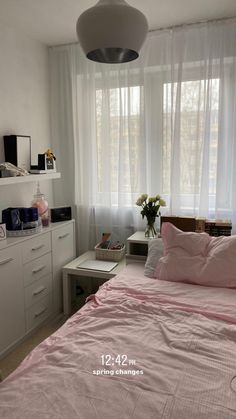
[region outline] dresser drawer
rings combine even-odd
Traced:
[[[6,249],[0,250],[0,353],[1,353],[21,338],[25,331],[24,289],[23,282],[23,272],[21,262],[21,251],[20,246],[11,246]]]
[[[34,238],[28,240],[24,242],[24,246],[22,247],[22,251],[23,263],[26,263],[39,257],[51,251],[51,239],[49,231],[48,233],[44,234],[40,234],[40,235]]]
[[[42,277],[52,272],[52,268],[51,253],[48,253],[24,265],[23,269],[24,273],[24,285],[26,286],[38,280]]]
[[[52,291],[52,275],[51,274],[41,278],[32,284],[26,287],[25,290],[25,305],[26,309],[27,309],[36,303]]]
[[[50,293],[45,297],[31,307],[26,311],[26,319],[27,331],[31,330],[37,326],[51,315],[52,309],[52,294]]]
[[[13,246],[6,249],[0,250],[0,276],[1,278],[5,276],[7,277],[9,274],[9,272],[14,272],[15,267],[17,262],[18,263],[20,267],[20,248],[16,246]]]
[[[53,247],[54,251],[58,254],[59,258],[62,257],[64,260],[66,254],[69,252],[70,254],[73,253],[74,246],[74,234],[73,225],[72,223],[68,225],[66,225],[52,232],[52,239]]]
[[[62,311],[62,267],[74,258],[75,254],[74,241],[74,222],[69,224],[61,227],[52,232],[52,250],[53,272],[53,302],[54,312],[58,313]]]

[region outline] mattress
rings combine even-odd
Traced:
[[[30,419],[46,418],[123,419],[191,419],[230,419],[236,417],[236,391],[234,378],[236,374],[236,290],[168,282],[144,277],[142,264],[128,265],[124,271],[103,285],[95,295],[91,295],[87,304],[73,316],[60,329],[31,352],[15,372],[8,377],[0,386],[0,417],[9,419],[13,418]]]

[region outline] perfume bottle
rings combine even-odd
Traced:
[[[38,181],[37,186],[37,191],[35,195],[34,194],[34,199],[32,202],[32,207],[34,207],[38,208],[38,213],[41,220],[43,226],[45,227],[49,226],[49,206],[47,201],[45,198],[44,194],[41,193],[39,183]]]

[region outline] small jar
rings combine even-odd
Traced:
[[[42,225],[45,227],[49,226],[49,206],[47,201],[45,198],[44,194],[42,194],[39,187],[39,183],[38,182],[37,191],[35,195],[34,194],[34,199],[32,202],[32,207],[38,208],[38,212],[39,216],[41,219]]]

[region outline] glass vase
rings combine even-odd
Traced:
[[[157,232],[155,228],[155,218],[149,218],[151,219],[147,219],[147,224],[145,232],[145,237],[150,238],[154,238],[157,234]]]
[[[39,182],[38,182],[36,195],[35,193],[34,198],[34,199],[31,205],[36,208],[38,209],[38,213],[42,223],[43,227],[45,227],[49,226],[49,208],[48,203],[45,198],[43,194],[40,191]]]

